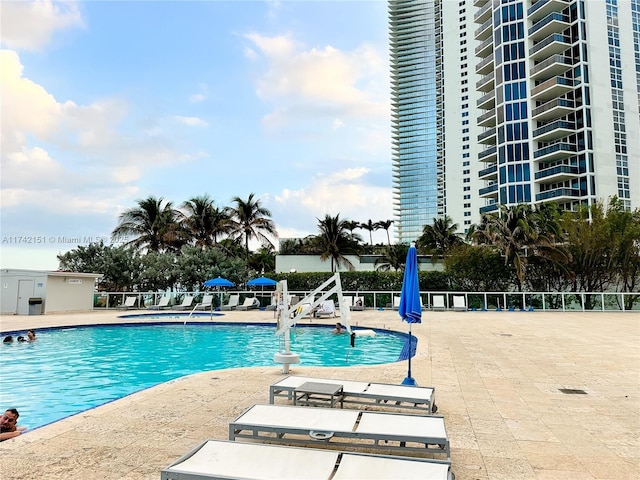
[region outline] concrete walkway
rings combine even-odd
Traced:
[[[411,327],[420,342],[412,364],[414,377],[421,386],[435,386],[438,415],[444,415],[451,446],[452,468],[458,480],[557,480],[637,480],[640,476],[640,313],[448,312],[424,312],[423,323]],[[283,377],[279,367],[275,366],[205,372],[169,382],[0,443],[0,477],[4,479],[158,480],[160,470],[206,438],[227,439],[229,422],[254,403],[268,403],[268,386]],[[400,383],[406,375],[407,362],[376,366],[339,368],[292,367],[292,373],[357,380]],[[118,312],[97,312],[88,314],[0,317],[2,331],[61,325],[119,322]],[[352,313],[352,325],[408,331],[395,312],[370,310]],[[272,312],[228,312],[223,321],[273,321]],[[587,394],[563,394],[562,389],[583,390]]]

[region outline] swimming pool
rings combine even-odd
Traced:
[[[39,330],[37,342],[0,344],[0,357],[3,373],[0,377],[0,408],[17,408],[21,414],[20,423],[31,428],[42,426],[146,388],[183,376],[208,370],[273,365],[274,370],[282,367],[273,362],[273,356],[280,348],[274,325],[258,324],[190,323],[185,325],[181,323],[129,324],[71,327]],[[291,351],[300,354],[300,365],[326,366],[368,365],[394,362],[399,359],[407,334],[379,331],[374,337],[359,337],[351,348],[349,335],[332,335],[330,326],[306,326],[292,329]],[[21,332],[6,332],[15,336]]]

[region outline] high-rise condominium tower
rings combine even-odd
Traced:
[[[393,155],[394,195],[398,241],[412,242],[436,216],[449,215],[462,231],[478,221],[480,213],[496,211],[499,204],[556,202],[565,210],[618,196],[628,208],[640,208],[640,0],[390,0],[389,5],[393,117]]]

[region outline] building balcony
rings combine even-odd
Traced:
[[[477,57],[484,57],[493,52],[493,37],[491,36],[485,40],[479,45],[475,49],[475,53]]]
[[[481,7],[490,1],[491,0],[474,0],[473,5],[476,7]]]
[[[496,128],[491,128],[487,130],[478,135],[478,143],[485,144],[495,144],[496,134]]]
[[[557,165],[552,167],[541,170],[535,173],[535,179],[539,180],[543,179],[547,181],[557,182],[569,180],[576,178],[580,174],[578,166],[564,165]]]
[[[562,98],[558,98],[540,105],[532,110],[532,120],[540,122],[544,122],[563,117],[575,111],[575,103],[574,101]]]
[[[496,163],[494,163],[488,167],[479,171],[478,175],[480,179],[484,180],[488,180],[492,178],[497,178],[497,169],[498,167]]]
[[[497,146],[493,146],[488,148],[480,152],[477,159],[484,162],[495,161],[497,160]]]
[[[481,207],[479,210],[480,213],[488,213],[493,212],[498,210],[499,206],[499,204],[497,202]]]
[[[541,41],[533,45],[530,51],[530,58],[535,62],[555,54],[563,53],[571,47],[571,41],[570,37],[558,33],[554,33]]]
[[[528,18],[534,22],[540,19],[553,12],[560,12],[566,8],[569,4],[569,0],[538,0],[528,9],[527,14]]]
[[[533,137],[536,141],[549,142],[559,138],[563,138],[575,133],[576,123],[563,120],[559,120],[543,126],[534,130],[533,133]]]
[[[478,126],[485,127],[495,127],[496,123],[496,114],[495,109],[493,109],[481,115],[477,118],[477,122]]]
[[[552,12],[541,20],[534,23],[528,32],[529,38],[533,41],[543,39],[553,33],[561,33],[570,26],[570,19],[568,15],[556,12]]]
[[[491,74],[486,75],[479,80],[476,84],[476,89],[483,92],[488,92],[494,89],[494,72],[489,73]]]
[[[492,52],[490,55],[484,58],[481,62],[476,65],[476,73],[481,75],[485,75],[493,71],[494,67],[494,55]]]
[[[492,8],[493,1],[489,1],[479,8],[479,9],[474,15],[474,22],[476,23],[483,24],[487,19],[491,18]]]
[[[547,146],[536,151],[534,151],[534,160],[548,162],[558,161],[569,158],[575,155],[577,151],[576,145],[564,142],[560,142],[555,144]]]
[[[474,33],[474,38],[477,40],[484,40],[490,37],[492,33],[493,29],[493,20],[494,19],[490,18],[481,25],[481,26],[476,29]]]
[[[495,106],[495,91],[494,89],[477,100],[477,107],[484,110],[493,109]]]
[[[536,201],[543,201],[553,199],[559,201],[565,200],[568,201],[580,197],[580,189],[564,188],[556,188],[558,189],[549,190],[536,194]]]
[[[548,79],[552,77],[562,75],[573,67],[574,62],[572,58],[559,54],[555,54],[539,63],[535,64],[530,71],[530,79],[539,81]]]
[[[486,187],[479,189],[479,196],[483,197],[490,196],[498,191],[498,183],[494,183]]]
[[[536,101],[544,101],[563,96],[574,89],[580,82],[575,80],[561,76],[557,76],[549,79],[534,87],[531,92],[531,98]]]

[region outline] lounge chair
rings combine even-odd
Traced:
[[[194,297],[188,295],[184,297],[183,302],[179,305],[177,305],[173,308],[176,310],[184,310],[192,308]]]
[[[213,295],[209,294],[205,294],[203,297],[201,302],[196,305],[195,309],[198,310],[211,310],[212,306],[213,299]]]
[[[385,412],[376,412],[331,408],[312,408],[301,406],[255,405],[229,423],[229,440],[240,438],[290,444],[317,445],[320,440],[332,446],[398,451],[408,454],[418,452],[444,455],[450,461],[450,446],[443,417]]]
[[[286,397],[289,402],[293,400],[297,388],[308,382],[338,384],[343,386],[343,403],[352,404],[364,406],[372,406],[397,409],[407,409],[428,414],[434,413],[438,410],[435,401],[435,389],[431,387],[422,387],[340,380],[299,376],[288,376],[270,386],[269,395],[269,402],[274,405],[276,397]]]
[[[260,302],[259,304],[259,300],[255,297],[248,297],[244,300],[243,304],[237,306],[235,310],[248,310],[255,309],[259,308]]]
[[[364,297],[360,297],[356,296],[354,299],[353,305],[351,306],[351,310],[356,311],[363,311],[365,307],[364,306]]]
[[[298,305],[293,313],[293,315],[299,315],[302,317],[306,316],[311,317],[313,312],[312,308],[311,303],[299,303],[299,302],[294,305]]]
[[[333,300],[324,301],[319,309],[315,310],[314,315],[316,317],[321,317],[325,316],[336,317],[335,304]]]
[[[243,480],[298,480],[302,478],[306,480],[340,480],[363,478],[374,480],[394,478],[401,478],[407,480],[453,480],[450,462],[431,459],[389,456],[321,449],[234,442],[219,440],[207,440],[196,447],[161,471],[161,480],[203,480],[208,479]]]
[[[148,309],[155,310],[159,310],[169,308],[169,304],[171,299],[169,296],[165,296],[161,297],[158,303],[159,304],[152,305],[146,308]]]
[[[137,298],[136,296],[128,296],[123,304],[117,307],[119,309],[123,310],[127,310],[134,307],[136,302]]]
[[[465,311],[467,310],[466,303],[464,295],[454,295],[453,298],[453,310],[461,311]]]
[[[446,309],[445,302],[445,296],[443,295],[433,295],[432,298],[432,304],[431,306],[432,310],[444,310]]]
[[[220,307],[221,310],[231,310],[235,309],[238,305],[239,301],[239,294],[231,294],[229,298],[228,302]]]

